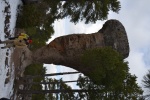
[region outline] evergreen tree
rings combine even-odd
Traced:
[[[118,13],[118,12],[120,8],[120,4],[118,0],[88,0],[90,1],[84,0],[77,0],[79,1],[70,0],[69,2],[69,0],[63,4],[63,7],[62,12],[60,12],[59,16],[63,18],[65,17],[69,17],[71,20],[69,21],[76,23],[83,20],[86,22],[84,23],[94,22],[94,23],[98,20],[102,20],[107,19],[107,16],[110,10],[111,10]]]
[[[32,4],[23,6],[21,13],[18,17],[19,17],[18,21],[23,23],[18,23],[18,27],[27,27],[38,26],[48,27],[57,19],[62,19],[66,17],[69,17],[71,22],[72,22],[76,23],[80,21],[85,20],[85,23],[94,22],[95,22],[98,20],[102,20],[107,19],[107,17],[109,13],[109,11],[112,11],[118,13],[118,12],[120,9],[120,2],[117,0],[87,0],[75,0],[77,1],[72,0],[68,0],[64,2],[63,2],[59,0],[52,1],[50,0],[44,0],[37,4]]]
[[[148,89],[149,90],[148,93],[145,93],[148,95],[144,96],[144,97],[148,99],[150,98],[150,92],[149,94],[150,88],[150,70],[148,70],[148,72],[143,78],[143,83],[144,87]]]
[[[116,87],[115,88],[113,84],[112,83],[112,87],[108,89],[108,88],[103,85],[97,85],[92,82],[88,77],[82,76],[80,75],[78,79],[77,85],[82,89],[84,90],[88,90],[88,92],[82,93],[78,93],[78,99],[93,100],[91,99],[96,100],[142,100],[142,95],[143,91],[141,89],[137,84],[136,82],[136,78],[135,76],[130,74],[129,72],[124,80],[123,80],[121,85]],[[95,90],[94,92],[91,90]]]
[[[143,78],[144,87],[150,89],[150,70],[148,70],[148,72]]]
[[[94,49],[85,51],[85,52],[82,57],[82,62],[84,67],[83,67],[85,71],[85,75],[89,77],[94,82],[97,84],[105,85],[108,89],[112,87],[112,83],[114,86],[114,87],[122,84],[122,82],[125,78],[126,75],[128,71],[128,67],[127,62],[124,62],[121,56],[118,52],[114,50],[110,47],[104,47],[106,48]]]

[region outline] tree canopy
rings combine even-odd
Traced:
[[[107,18],[109,11],[112,11],[118,13],[118,12],[120,9],[120,2],[117,0],[75,0],[77,1],[72,0],[68,0],[65,2],[61,3],[57,3],[57,9],[59,10],[55,11],[53,8],[49,8],[52,10],[52,14],[56,16],[55,17],[58,19],[61,18],[61,19],[67,17],[69,17],[71,22],[77,23],[78,22],[83,20],[86,22],[84,23],[94,22],[94,23],[98,20],[102,20],[107,19]],[[49,4],[53,3],[52,2],[48,0],[43,0]]]
[[[144,97],[148,99],[150,98],[150,92],[149,94],[150,88],[150,70],[148,70],[148,73],[144,76],[142,81],[144,86],[144,89],[145,87],[148,91],[148,93],[145,93],[148,95],[144,96]]]
[[[140,88],[136,82],[136,76],[132,75],[129,73],[127,73],[125,79],[124,77],[123,81],[118,80],[122,83],[119,85],[115,83],[110,83],[111,87],[112,88],[107,88],[104,84],[98,85],[91,81],[88,77],[80,75],[78,79],[77,85],[82,89],[85,90],[89,90],[88,92],[84,93],[79,93],[79,98],[77,99],[90,100],[92,99],[97,100],[124,100],[128,99],[126,100],[143,100],[142,98],[142,94],[143,92],[141,88]],[[107,78],[104,79],[107,80]],[[94,92],[92,91],[93,89],[94,91]],[[115,84],[115,87],[114,85]]]
[[[23,6],[21,14],[23,14],[19,17],[22,17],[24,24],[26,27],[44,25],[47,23],[49,23],[49,25],[54,22],[54,20],[62,19],[66,17],[70,18],[70,21],[76,23],[83,20],[86,22],[84,23],[94,22],[94,23],[98,20],[102,20],[107,19],[107,17],[109,13],[109,11],[112,11],[118,13],[121,7],[120,4],[121,3],[117,0],[79,0],[75,0],[77,1],[71,0],[63,1],[63,2],[59,0],[52,1],[48,0],[44,0],[39,3],[35,4],[31,4]]]
[[[107,87],[109,88],[113,84],[119,86],[117,85],[122,84],[122,82],[126,75],[128,71],[128,67],[127,62],[124,62],[121,56],[118,52],[114,50],[110,47],[103,47],[105,48],[98,49],[94,49],[85,51],[84,55],[82,57],[82,61],[85,69],[89,67],[93,69],[88,70],[87,75],[90,79],[92,79],[95,83],[99,84],[103,84]]]

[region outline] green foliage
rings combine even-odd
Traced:
[[[148,73],[144,76],[142,81],[144,86],[144,89],[145,87],[148,91],[149,92],[145,94],[148,94],[145,96],[146,100],[148,100],[150,97],[150,92],[149,94],[150,86],[150,70],[148,70]]]
[[[43,64],[32,64],[26,67],[27,71],[26,69],[24,73],[26,75],[41,75],[45,74],[46,70],[44,66],[43,68]]]
[[[117,0],[94,0],[90,1],[84,0],[74,1],[72,0],[68,1],[70,0],[66,1],[62,6],[61,5],[59,9],[61,9],[60,13],[57,15],[61,17],[60,18],[68,17],[72,20],[69,21],[76,23],[80,21],[85,20],[85,23],[94,22],[94,23],[98,20],[103,20],[107,19],[107,16],[110,10],[114,12],[118,13],[118,12],[120,9],[120,2]]]
[[[70,21],[76,23],[80,21],[85,20],[85,23],[94,22],[94,23],[98,20],[102,20],[107,19],[107,18],[109,11],[112,11],[118,13],[118,12],[120,9],[120,2],[117,0],[95,0],[91,1],[83,0],[77,1],[69,0],[65,2],[61,3],[63,2],[58,0],[53,1],[49,0],[43,0],[43,1],[37,4],[29,4],[22,7],[21,14],[19,14],[17,21],[17,27],[23,28],[32,27],[39,27],[43,25],[48,24],[47,26],[51,25],[55,20],[62,19],[66,17],[70,18]]]
[[[45,100],[45,95],[43,94],[37,94],[39,95],[32,94],[32,100]]]
[[[105,86],[101,85],[97,85],[91,81],[88,77],[82,76],[80,75],[78,79],[77,85],[82,89],[89,90],[87,93],[79,93],[78,95],[78,99],[93,100],[142,100],[141,96],[143,92],[141,88],[137,85],[136,81],[136,77],[135,76],[130,74],[129,72],[126,76],[126,77],[120,86],[116,88],[113,88],[113,84],[112,83],[112,88],[107,89]],[[93,91],[94,89],[94,93]]]
[[[34,75],[32,76],[37,75],[42,75],[46,73],[46,70],[44,66],[43,68],[43,64],[33,64],[29,66],[28,65],[24,73],[26,75]],[[40,94],[36,95],[38,94],[33,94],[32,96],[32,100],[45,100],[42,98],[45,98],[45,95],[44,94]],[[42,90],[42,85],[38,84],[34,84],[33,86],[32,84],[31,90]],[[37,78],[35,78],[34,77],[33,82],[40,82],[45,79],[42,77],[38,78],[40,77]]]
[[[46,13],[48,10],[48,9],[45,3],[41,3],[39,4],[33,4],[22,6],[20,13],[18,14],[17,23],[17,27],[21,28],[36,27],[41,27],[43,25],[48,23],[48,26],[50,26],[54,21],[53,17],[52,19],[51,16],[46,15]],[[49,19],[46,18],[49,17]]]
[[[150,70],[148,70],[148,72],[143,78],[144,87],[150,89]]]
[[[58,80],[50,78],[48,78],[45,80],[51,84],[48,84],[48,89],[51,90],[71,90],[73,89],[62,81],[64,80],[60,79]],[[64,92],[60,93],[62,92],[58,93],[51,93],[51,92],[48,94],[49,100],[75,100],[74,97],[75,99],[75,94],[73,92],[63,93]]]
[[[85,100],[85,98],[89,100],[94,98],[94,100],[103,100],[101,99],[108,100],[122,100],[126,99],[129,100],[133,100],[142,99],[140,98],[143,92],[136,82],[136,76],[130,74],[128,68],[129,70],[127,62],[124,62],[124,61],[118,52],[109,47],[105,47],[105,48],[98,49],[94,49],[86,51],[82,57],[82,62],[84,66],[85,70],[86,68],[88,69],[89,68],[91,69],[87,71],[85,75],[89,77],[83,77],[79,76],[78,82],[77,85],[82,89],[86,89],[90,91],[87,93],[82,93],[78,95],[81,95]],[[95,92],[92,92],[92,90],[95,90]]]
[[[21,11],[19,12],[22,12],[18,15],[16,27],[19,28],[24,28],[28,35],[32,37],[33,42],[31,46],[30,44],[30,49],[33,50],[34,50],[43,46],[46,45],[46,41],[48,41],[48,40],[54,32],[53,25],[51,24],[55,21],[54,20],[52,17],[47,14],[46,16],[46,11],[47,13],[48,9],[45,3],[42,3],[38,4],[31,4],[23,6],[22,7]]]
[[[48,29],[43,30],[45,29],[43,29],[41,30],[35,27],[30,27],[32,28],[26,28],[26,31],[28,35],[32,37],[33,42],[30,47],[31,50],[35,50],[45,45],[46,45],[46,43],[53,33],[54,31],[52,27]]]
[[[82,58],[83,65],[85,66],[85,69],[89,67],[92,68],[88,71],[87,76],[91,79],[96,83],[98,84],[102,84],[106,87],[110,89],[113,83],[114,87],[117,86],[122,83],[122,82],[126,75],[128,71],[128,67],[127,62],[124,62],[122,58],[117,51],[113,50],[112,48],[106,47],[107,48],[95,49],[89,50],[85,52]]]

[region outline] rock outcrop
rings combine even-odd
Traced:
[[[81,57],[86,50],[97,48],[101,48],[109,46],[118,51],[123,57],[124,58],[128,57],[129,53],[129,45],[127,35],[124,27],[119,21],[115,20],[108,20],[98,32],[89,34],[73,34],[59,37],[55,39],[47,45],[42,47],[37,50],[33,52],[32,52],[27,48],[25,48],[21,50],[17,49],[17,48],[14,50],[15,58],[22,58],[21,62],[17,63],[14,64],[18,67],[21,63],[21,72],[23,72],[26,66],[33,63],[43,63],[48,64],[63,65],[69,67],[70,67],[81,72],[85,74],[89,70],[91,70],[91,68],[87,68],[83,67],[85,65],[82,65],[81,61]],[[21,55],[20,56],[15,55],[17,54]],[[23,54],[23,58],[22,56]]]
[[[127,36],[124,26],[117,20],[111,20],[107,21],[103,26],[102,29],[99,30],[98,33],[102,33],[103,34],[104,42],[105,46],[110,46],[114,49],[118,51],[124,58],[127,58],[129,54],[129,45]]]
[[[62,65],[70,67],[82,72],[82,65],[80,61],[82,55],[85,50],[97,48],[102,48],[107,46],[111,46],[111,47],[119,52],[123,57],[124,58],[128,57],[129,53],[129,46],[126,32],[124,27],[119,21],[115,20],[108,20],[98,32],[90,34],[73,34],[59,37],[55,39],[47,45],[37,50],[33,53],[33,59],[34,63],[42,63],[51,64]]]

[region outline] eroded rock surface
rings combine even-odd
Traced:
[[[123,55],[123,59],[124,58],[128,57],[129,53],[129,46],[126,32],[124,26],[117,20],[108,20],[98,32],[90,34],[73,34],[59,37],[55,39],[46,46],[43,47],[39,49],[35,52],[33,54],[33,58],[35,62],[45,63],[49,64],[52,63],[56,64],[65,65],[69,62],[74,62],[75,64],[74,60],[78,60],[79,58],[85,50],[96,48],[100,48],[108,46],[110,46],[114,49],[116,50]],[[76,63],[78,63],[77,61]],[[71,66],[70,64],[69,66]]]

